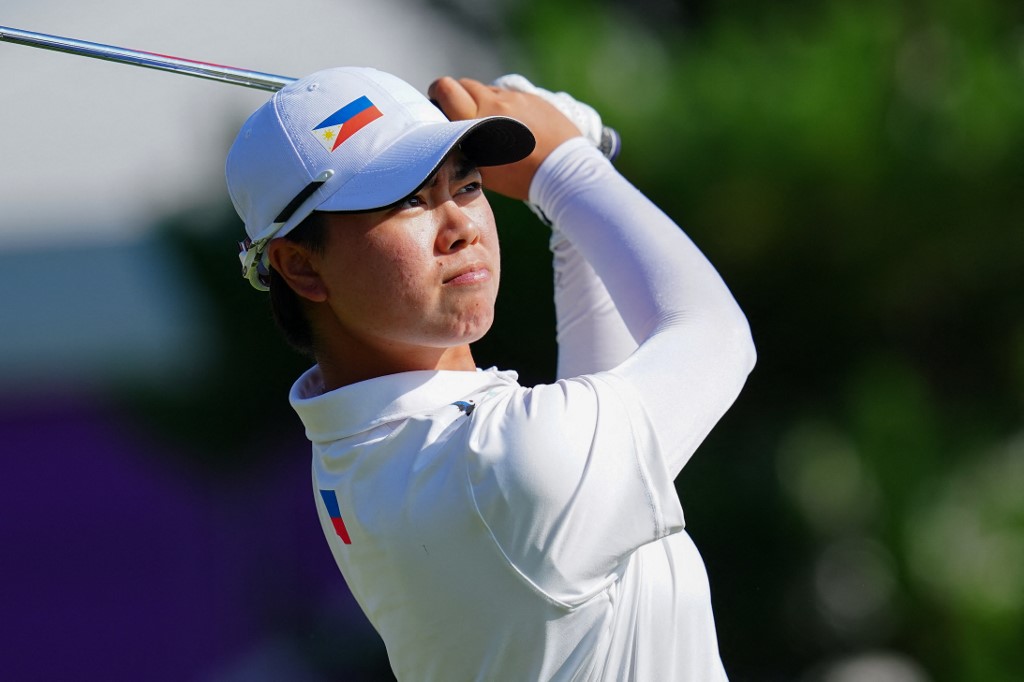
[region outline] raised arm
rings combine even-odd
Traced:
[[[592,266],[606,286],[633,337],[641,341],[638,350],[619,366],[601,376],[635,394],[651,421],[673,472],[678,472],[737,396],[754,362],[754,351],[747,321],[718,273],[677,225],[629,183],[592,146],[571,140],[552,153],[538,172],[531,189],[531,201],[540,205]]]

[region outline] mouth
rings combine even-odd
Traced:
[[[491,273],[487,266],[481,263],[475,263],[460,268],[449,275],[443,280],[443,284],[448,285],[468,285],[477,284],[489,281],[491,278]]]

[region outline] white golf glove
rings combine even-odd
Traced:
[[[612,161],[617,156],[620,145],[619,135],[612,129],[604,126],[600,116],[594,108],[575,99],[566,92],[552,92],[536,86],[523,76],[518,74],[509,74],[494,80],[493,85],[505,89],[537,95],[553,105],[581,131],[582,135],[598,147],[603,154]]]

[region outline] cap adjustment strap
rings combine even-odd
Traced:
[[[249,281],[254,288],[261,291],[269,291],[269,263],[265,248],[269,241],[274,238],[287,221],[306,200],[334,175],[334,171],[329,169],[322,172],[295,196],[275,219],[273,223],[255,240],[247,238],[244,242],[239,242],[240,251],[239,256],[242,267],[242,276]]]

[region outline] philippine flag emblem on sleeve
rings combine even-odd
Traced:
[[[350,538],[341,515],[336,493],[332,490],[321,490],[319,491],[322,498],[329,516],[332,522],[336,534],[340,537],[344,544],[351,544]]]
[[[365,95],[346,105],[329,116],[311,130],[317,140],[321,143],[328,152],[333,152],[354,134],[371,122],[384,115]]]

